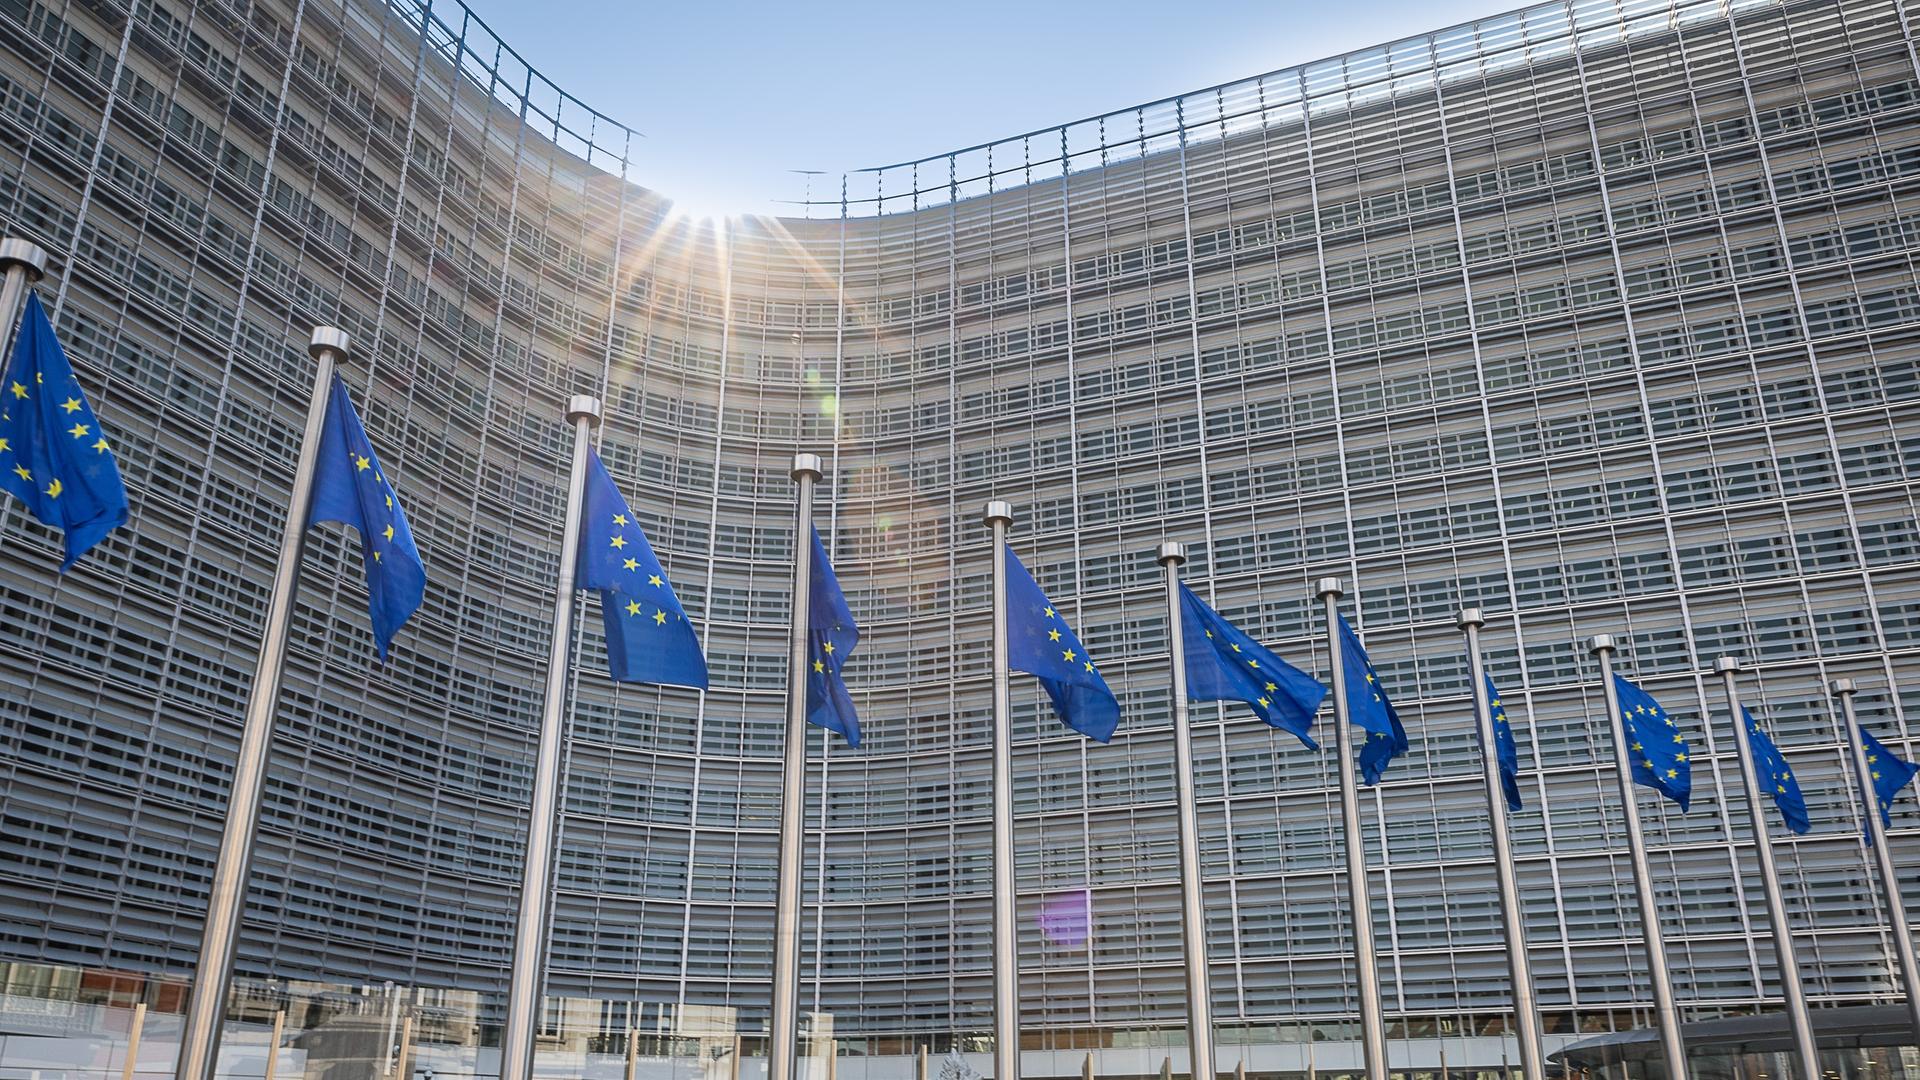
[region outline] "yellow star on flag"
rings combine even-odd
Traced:
[[[371,467],[370,459],[364,456],[358,455],[354,455],[354,463],[356,471],[365,471]]]
[[[79,410],[83,406],[78,399],[69,397],[62,405],[63,410],[70,414]]]

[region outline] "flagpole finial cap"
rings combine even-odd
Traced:
[[[1324,599],[1330,596],[1337,599],[1344,593],[1342,579],[1335,577],[1324,577],[1317,580],[1315,587],[1316,598]]]
[[[1835,696],[1849,696],[1856,692],[1855,682],[1850,678],[1836,678],[1830,684],[1831,693]]]
[[[1609,634],[1596,634],[1590,638],[1588,644],[1590,652],[1595,654],[1615,652],[1617,647],[1613,635]]]
[[[806,452],[794,454],[789,476],[796,481],[807,478],[817,481],[823,477],[822,461],[819,455]]]
[[[1477,607],[1465,607],[1460,610],[1457,619],[1458,624],[1462,629],[1471,628],[1478,628],[1484,626],[1486,621],[1481,609]]]
[[[312,332],[309,348],[309,354],[317,360],[323,351],[332,351],[343,357],[350,353],[351,336],[342,329],[332,326],[316,326]]]
[[[1712,670],[1717,674],[1723,674],[1737,672],[1741,667],[1741,662],[1739,658],[1731,656],[1720,656],[1713,661]]]
[[[19,237],[7,237],[0,240],[0,270],[15,264],[25,267],[29,285],[43,276],[49,255],[43,248],[29,240]]]
[[[1000,500],[991,500],[986,505],[983,516],[986,523],[991,526],[997,523],[1011,525],[1013,518],[1011,505],[1008,501]]]
[[[1188,559],[1186,545],[1178,541],[1164,541],[1157,548],[1156,557],[1159,564],[1163,566],[1172,565],[1176,567],[1185,563]]]
[[[569,423],[577,425],[583,420],[591,427],[599,425],[602,417],[602,405],[599,399],[589,395],[573,395],[568,402],[566,416]]]

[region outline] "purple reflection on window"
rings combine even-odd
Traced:
[[[1038,918],[1039,927],[1048,942],[1055,947],[1072,948],[1085,945],[1090,935],[1090,893],[1085,889],[1077,889],[1053,895],[1044,900]]]

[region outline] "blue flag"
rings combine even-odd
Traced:
[[[424,568],[395,492],[385,477],[341,378],[335,374],[330,390],[314,472],[308,527],[332,521],[358,529],[361,536],[365,577],[369,592],[369,612],[380,658],[386,659],[391,640],[423,600],[425,581]]]
[[[1858,726],[1869,774],[1884,826],[1892,827],[1890,809],[1893,801],[1904,787],[1913,780],[1920,767],[1903,760],[1885,747],[1863,726]]]
[[[1785,823],[1795,834],[1806,834],[1811,826],[1807,805],[1796,779],[1780,751],[1748,710],[1743,705],[1741,718],[1747,727],[1753,767],[1756,779],[1765,791],[1769,791]]]
[[[841,733],[852,748],[860,746],[861,734],[858,717],[842,676],[843,665],[859,640],[859,631],[816,529],[812,536],[809,618],[808,665],[806,676],[808,721],[816,726]]]
[[[1491,724],[1494,734],[1496,758],[1503,792],[1510,811],[1517,812],[1523,809],[1518,779],[1519,766],[1517,748],[1505,708],[1490,675],[1486,675],[1485,679]]]
[[[1239,701],[1248,704],[1259,718],[1272,726],[1290,732],[1309,748],[1318,749],[1310,734],[1315,714],[1329,690],[1310,676],[1288,664],[1219,615],[1183,583],[1179,586],[1182,615],[1182,652],[1190,701]]]
[[[1345,682],[1350,722],[1369,733],[1358,750],[1358,764],[1366,784],[1377,784],[1392,759],[1408,750],[1409,742],[1397,711],[1388,698],[1373,666],[1356,634],[1343,616],[1336,616],[1341,640],[1342,676]]]
[[[73,566],[91,547],[128,520],[128,498],[104,432],[84,396],[36,294],[29,292],[19,326],[14,354],[0,379],[0,486],[14,494],[41,523],[63,531],[63,572]]]
[[[708,673],[699,640],[641,526],[617,488],[596,451],[589,449],[575,587],[600,592],[610,676],[616,681],[665,684],[708,689]]]
[[[1685,811],[1690,805],[1691,767],[1688,744],[1672,719],[1650,695],[1616,673],[1614,681],[1621,711],[1622,737],[1627,738],[1633,783],[1653,788],[1674,801]]]
[[[1119,703],[1065,619],[1060,616],[1010,546],[1005,547],[1007,610],[1010,668],[1036,676],[1049,695],[1060,719],[1069,727],[1100,742],[1109,742],[1119,722]]]

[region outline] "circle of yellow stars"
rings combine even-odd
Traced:
[[[1669,728],[1678,728],[1671,717],[1656,709],[1650,709],[1643,705],[1637,705],[1629,712],[1635,715],[1649,717],[1660,720]],[[1630,745],[1632,751],[1641,754],[1641,763],[1651,775],[1660,776],[1661,770],[1646,752],[1642,741],[1637,738]],[[1674,760],[1679,763],[1687,763],[1690,759],[1688,752],[1683,749],[1675,755]],[[1664,772],[1665,779],[1678,779],[1678,768],[1667,768]],[[1685,742],[1684,736],[1676,730],[1672,736],[1672,743],[1684,746]]]
[[[92,426],[75,417],[73,425],[64,432],[75,440],[83,441],[90,435],[95,437],[90,446],[97,454],[107,452],[109,444],[104,435],[95,434]],[[29,400],[31,393],[25,384],[14,379],[7,388],[13,400]],[[64,482],[58,477],[52,477],[42,492],[51,499],[58,499],[64,492]],[[69,396],[58,406],[70,417],[83,409],[83,403],[78,397]],[[32,471],[17,459],[11,470],[21,481],[30,484],[35,483]],[[15,452],[8,438],[0,436],[0,453]],[[11,420],[11,412],[0,410],[0,421]],[[36,385],[42,385],[44,376],[36,376]]]
[[[622,607],[629,618],[647,617],[655,626],[664,626],[670,616],[664,605],[656,601],[653,613],[646,617],[646,605],[630,597]],[[639,574],[640,567],[637,557],[622,554],[621,569],[630,573]],[[622,533],[612,533],[609,543],[612,548],[623,553],[630,540]],[[655,589],[665,590],[666,586],[661,574],[648,572],[646,586]],[[633,523],[626,513],[615,513],[612,518],[612,525],[623,530]]]

